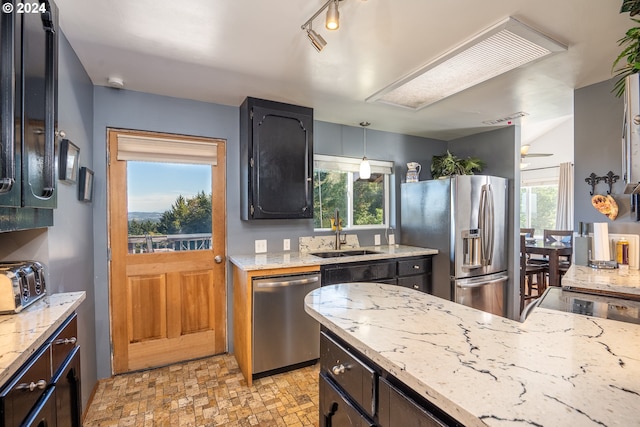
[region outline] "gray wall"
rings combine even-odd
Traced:
[[[514,222],[513,218],[519,218],[519,201],[520,171],[519,167],[521,138],[519,125],[504,128],[450,141],[449,150],[459,157],[477,157],[485,162],[485,167],[481,173],[505,178],[509,180],[508,194],[509,206],[508,216],[509,220],[508,229],[509,242],[508,253],[509,275],[510,279],[507,290],[507,309],[508,317],[516,320],[519,316],[519,283],[516,279],[519,269],[519,243],[516,238],[515,227],[519,229],[519,225]]]
[[[103,87],[94,87],[94,169],[96,173],[94,208],[95,293],[96,303],[96,337],[98,378],[110,377],[111,373],[109,330],[108,289],[106,190],[106,128],[111,127],[156,131],[221,138],[227,140],[227,254],[243,254],[254,253],[254,239],[266,239],[269,251],[282,251],[282,238],[291,238],[291,250],[297,250],[298,237],[314,235],[312,220],[280,220],[240,221],[239,177],[239,108]],[[396,177],[393,181],[393,188],[399,188],[400,179],[406,171],[406,162],[415,160],[427,164],[432,155],[445,149],[445,142],[371,130],[367,130],[367,156],[372,159],[382,159],[396,161]],[[361,157],[363,148],[363,129],[315,121],[314,126],[314,151],[318,153]],[[373,245],[373,234],[380,231],[368,230],[358,233],[362,245]],[[233,316],[231,309],[233,304],[229,304],[228,323],[231,328]],[[228,301],[232,298],[230,276],[228,282]],[[395,220],[396,205],[392,206],[392,225]],[[229,340],[233,336],[229,329]],[[229,351],[233,350],[231,341]]]
[[[622,152],[621,136],[624,104],[622,99],[615,97],[612,91],[616,78],[606,81],[576,90],[574,100],[574,132],[575,136],[574,151],[574,174],[575,181],[574,198],[575,202],[574,225],[577,231],[579,222],[604,222],[609,224],[609,231],[613,233],[627,233],[640,234],[640,223],[630,219],[630,196],[623,194],[625,184],[622,179]],[[584,181],[592,172],[599,176],[605,176],[610,171],[621,176],[620,180],[614,184],[612,193],[619,207],[618,218],[612,221],[591,206],[590,186]],[[605,194],[609,186],[604,183],[599,183],[596,187],[596,193]]]
[[[97,380],[95,335],[94,330],[95,316],[93,268],[93,224],[92,205],[77,201],[77,183],[68,183],[58,182],[57,208],[54,212],[54,224],[51,228],[8,233],[0,233],[0,258],[4,260],[13,259],[36,259],[46,263],[48,274],[47,288],[50,293],[86,291],[86,299],[78,309],[78,331],[81,348],[82,397],[85,406]],[[92,151],[93,86],[85,71],[65,37],[61,34],[59,52],[59,129],[66,131],[67,137],[80,148],[80,165],[92,168],[93,149]]]

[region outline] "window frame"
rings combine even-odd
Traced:
[[[378,173],[383,175],[384,209],[383,224],[354,225],[353,198],[354,182],[353,175],[359,172],[359,166],[362,159],[344,156],[314,154],[314,178],[317,169],[347,173],[347,223],[343,229],[346,230],[362,230],[385,229],[389,227],[390,221],[391,196],[390,192],[391,188],[390,179],[394,169],[394,163],[391,161],[373,160],[369,159],[372,173]],[[326,164],[339,165],[334,169],[317,166],[319,165]],[[331,231],[331,227],[321,228],[314,228],[314,231],[320,232],[325,231]]]

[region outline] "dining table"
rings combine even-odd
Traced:
[[[571,256],[573,250],[571,245],[567,243],[555,242],[550,243],[537,239],[527,239],[526,244],[526,252],[531,254],[542,255],[549,259],[549,286],[560,286],[559,260],[561,256]]]

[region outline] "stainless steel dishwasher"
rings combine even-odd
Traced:
[[[320,287],[320,272],[282,276],[272,276],[253,279],[253,319],[252,356],[253,362],[252,373],[255,377],[263,376],[273,371],[281,371],[314,363],[319,358],[320,324],[304,311],[304,297],[311,291]]]

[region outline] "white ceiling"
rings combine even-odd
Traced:
[[[633,23],[626,14],[618,13],[623,0],[460,0],[456,1],[416,0],[344,0],[340,2],[341,28],[333,33],[324,28],[324,13],[315,20],[313,28],[329,42],[322,52],[315,52],[301,27],[326,0],[201,0],[179,1],[155,0],[56,0],[60,10],[61,27],[95,85],[106,85],[108,76],[122,77],[126,89],[235,106],[239,106],[246,95],[313,107],[316,120],[356,126],[365,119],[375,129],[447,140],[491,129],[482,121],[496,119],[521,111],[529,114],[521,120],[524,144],[573,114],[573,90],[612,78],[611,66],[619,51],[617,41]],[[567,46],[567,51],[510,72],[416,112],[387,105],[365,102],[366,98],[508,16],[512,16]]]

